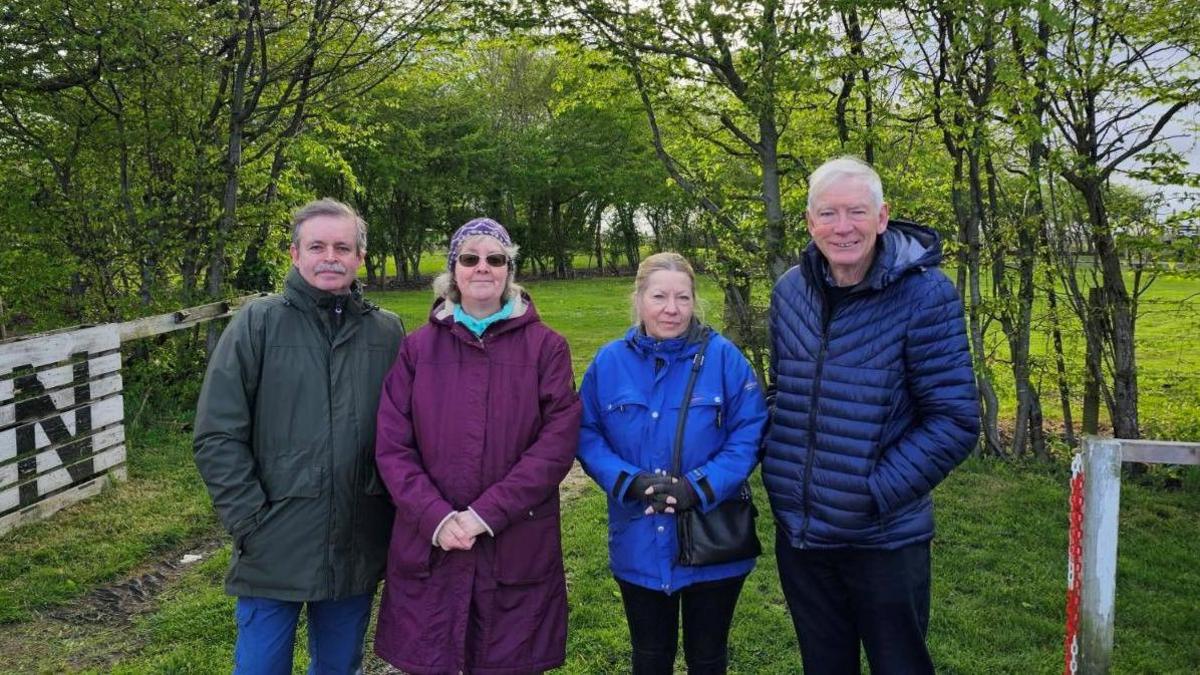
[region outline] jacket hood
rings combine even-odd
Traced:
[[[633,326],[626,332],[624,339],[627,345],[638,354],[644,356],[656,353],[676,357],[682,356],[689,357],[696,352],[703,336],[713,330],[693,317],[688,329],[680,336],[674,338],[663,340],[652,337],[646,334],[640,325]]]
[[[943,259],[941,235],[933,229],[905,220],[891,219],[884,233],[876,241],[876,257],[867,275],[858,287],[863,288],[882,289],[910,271],[923,269],[939,265]],[[804,253],[810,270],[820,270],[827,282],[831,284],[827,263],[814,242],[810,243]]]
[[[540,319],[528,293],[522,292],[517,298],[512,314],[508,318],[500,320],[488,327],[484,335],[495,335]],[[457,323],[454,318],[454,309],[456,304],[447,298],[437,298],[432,305],[429,316],[430,323],[443,326],[452,329]]]
[[[359,280],[355,279],[352,283],[347,294],[336,294],[321,290],[312,286],[303,278],[298,269],[293,266],[286,277],[283,294],[289,302],[302,308],[315,309],[329,309],[339,300],[345,302],[345,309],[356,314],[364,314],[378,308],[364,298],[363,286]]]

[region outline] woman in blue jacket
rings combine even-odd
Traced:
[[[690,674],[726,672],[728,632],[741,586],[756,562],[752,558],[714,565],[684,566],[678,563],[675,514],[695,508],[706,512],[735,495],[754,467],[767,414],[758,380],[739,349],[694,317],[696,299],[694,271],[686,259],[675,253],[660,253],[646,258],[638,268],[633,299],[636,323],[625,336],[602,347],[584,376],[580,394],[585,408],[578,454],[584,469],[608,495],[610,566],[620,588],[632,640],[632,670],[635,675],[671,673],[677,649],[679,618],[682,605],[684,653]],[[690,400],[681,452],[681,476],[672,476],[673,444],[680,406],[694,357],[712,331]]]

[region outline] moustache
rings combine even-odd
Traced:
[[[316,266],[315,273],[330,272],[345,274],[347,271],[345,266],[339,263],[321,263]]]

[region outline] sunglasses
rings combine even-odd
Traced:
[[[458,264],[465,267],[472,268],[478,265],[481,258],[478,254],[470,253],[463,253],[458,255],[457,260]],[[490,267],[498,268],[506,266],[508,262],[508,257],[502,253],[492,253],[483,258]]]

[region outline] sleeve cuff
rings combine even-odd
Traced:
[[[486,521],[475,511],[473,507],[468,506],[468,511],[477,519],[487,532],[489,536],[495,537],[495,535],[493,531]]]
[[[702,469],[698,468],[687,473],[686,477],[691,483],[694,490],[700,498],[703,506],[710,507],[716,503],[717,498],[705,472]]]
[[[438,546],[438,536],[444,524],[456,514],[453,510],[441,520],[435,529],[432,538],[431,546]]]
[[[257,529],[268,506],[265,502],[253,513],[237,522],[234,526],[229,529],[230,534],[235,540]]]
[[[621,471],[614,484],[611,495],[616,501],[624,503],[625,499],[625,493],[628,488],[628,484],[632,479],[632,475],[626,471]]]

